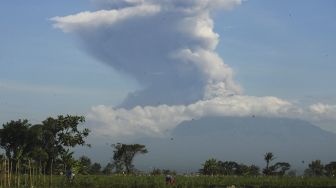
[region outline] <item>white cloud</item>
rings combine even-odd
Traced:
[[[188,105],[180,105],[170,106],[166,105],[152,106],[147,106],[143,107],[137,106],[131,109],[118,108],[108,107],[103,105],[97,106],[92,108],[91,112],[87,115],[87,119],[93,130],[100,135],[105,135],[105,134],[116,137],[120,137],[129,135],[154,136],[165,136],[180,123],[187,120],[197,119],[208,116],[240,116],[238,117],[251,116],[284,117],[299,115],[301,111],[288,102],[275,97],[261,97],[241,96],[237,95],[235,96],[221,98],[219,97],[208,100],[204,100]]]
[[[310,112],[315,116],[315,120],[316,118],[321,119],[332,119],[336,120],[336,105],[330,105],[321,103],[317,103],[310,106],[309,107]]]
[[[100,27],[107,25],[112,25],[132,17],[145,16],[152,15],[158,12],[161,9],[157,6],[151,5],[145,5],[141,6],[131,7],[119,10],[102,10],[94,12],[83,12],[73,15],[62,17],[55,17],[50,19],[55,22],[54,27],[62,29],[65,32],[76,32],[76,30],[84,29],[88,29],[93,30]]]

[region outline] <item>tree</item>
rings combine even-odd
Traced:
[[[200,170],[202,174],[207,175],[215,175],[219,173],[219,165],[216,159],[212,158],[206,161],[205,162],[202,166],[204,167]]]
[[[266,175],[270,175],[271,173],[270,169],[269,168],[270,161],[274,160],[275,159],[273,154],[272,152],[268,152],[264,155],[264,159],[266,162],[266,166],[263,170],[263,173]]]
[[[312,161],[309,165],[308,169],[305,171],[306,175],[317,176],[322,176],[324,172],[323,169],[324,171],[324,167],[320,160],[315,160],[313,161]]]
[[[134,168],[133,161],[134,157],[138,154],[143,154],[148,153],[148,151],[145,147],[145,145],[137,144],[126,144],[119,143],[115,144],[111,144],[114,149],[113,154],[114,152],[113,159],[115,164],[118,170],[118,167],[124,169],[125,169],[128,174],[132,172],[133,172]]]
[[[81,156],[79,159],[79,166],[80,164],[78,171],[78,173],[86,175],[90,173],[91,167],[91,159],[89,157],[85,156]]]
[[[44,162],[48,159],[48,155],[42,146],[42,126],[41,124],[37,124],[30,127],[29,131],[30,133],[30,135],[29,135],[31,139],[29,139],[28,148],[27,148],[29,151],[27,156],[35,161],[40,162],[38,163]]]
[[[94,163],[93,165],[92,163],[90,170],[90,174],[100,174],[101,172],[101,165],[98,163]]]
[[[66,148],[70,147],[74,147],[78,145],[82,145],[90,146],[85,143],[85,139],[89,134],[90,130],[86,129],[81,130],[77,127],[86,120],[83,116],[73,116],[67,115],[65,116],[61,115],[56,118],[50,117],[43,121],[41,127],[42,125],[41,140],[41,148],[48,154],[47,165],[47,171],[49,172],[50,168],[52,168],[52,163],[56,160],[58,156],[65,152],[66,152]]]
[[[32,146],[31,144],[35,142],[33,140],[36,138],[32,136],[30,130],[31,124],[26,119],[24,120],[18,119],[20,120],[15,121],[11,121],[4,124],[2,129],[0,129],[0,147],[4,149],[6,157],[14,164],[14,169],[16,164],[16,163],[24,157],[25,154],[26,156],[31,148],[32,150]]]
[[[240,164],[238,165],[237,166],[237,167],[235,171],[235,175],[237,175],[244,176],[249,175],[249,166],[248,166],[244,164]]]
[[[331,176],[332,177],[336,175],[336,162],[334,161],[332,162],[328,163],[330,164],[325,165],[325,169],[326,173],[327,176]]]
[[[285,175],[286,171],[288,171],[290,168],[290,164],[286,162],[279,162],[270,167],[271,170],[270,171],[271,174],[274,175],[278,175],[282,176]]]
[[[250,167],[249,165],[249,174],[247,175],[254,176],[258,176],[259,174],[260,168],[259,167],[255,165],[251,165]]]
[[[218,161],[219,173],[225,175],[232,175],[236,174],[236,171],[239,165],[237,165],[239,164],[233,161],[229,161],[221,162],[223,161]]]

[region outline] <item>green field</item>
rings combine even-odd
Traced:
[[[207,187],[211,188],[220,187],[228,187],[233,185],[236,187],[285,187],[336,187],[336,178],[320,177],[267,177],[263,176],[257,177],[250,177],[218,176],[176,176],[176,183],[174,186],[165,184],[165,176],[128,176],[116,175],[110,176],[78,175],[73,182],[68,182],[64,176],[53,176],[52,183],[50,186],[50,177],[34,177],[31,183],[29,179],[30,178],[22,176],[20,182],[20,187],[40,187],[42,188],[47,187],[59,187],[98,188],[108,188],[106,187],[121,188],[150,188],[173,187],[185,188],[200,187]],[[11,187],[17,187],[16,185]],[[12,185],[14,185],[13,181]]]

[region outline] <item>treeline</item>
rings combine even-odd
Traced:
[[[85,138],[89,135],[90,130],[80,127],[86,119],[82,116],[73,116],[69,115],[63,116],[61,115],[56,118],[49,117],[40,123],[32,125],[29,121],[25,119],[23,120],[11,121],[4,124],[0,130],[0,146],[6,153],[0,157],[2,163],[8,164],[5,168],[7,171],[21,173],[26,173],[28,169],[30,170],[35,169],[36,172],[46,174],[52,174],[52,173],[60,170],[59,168],[65,169],[68,168],[73,160],[73,152],[69,151],[72,148],[79,145],[86,146],[90,146],[85,142]]]
[[[90,158],[84,155],[85,156],[81,156],[78,160],[75,160],[73,159],[70,165],[71,165],[71,168],[75,174],[90,175],[98,175],[102,174],[109,175],[113,173],[113,171],[114,165],[113,165],[110,163],[108,163],[103,169],[101,165],[101,164],[96,162],[92,163]]]
[[[270,176],[285,176],[283,175],[292,176],[296,176],[296,170],[290,170],[291,166],[288,162],[277,162],[273,164],[271,163],[275,158],[273,153],[269,152],[264,155],[264,159],[266,164],[263,169],[255,165],[247,165],[233,161],[224,161],[217,160],[213,158],[206,160],[199,171],[202,175],[226,175],[231,176],[229,175],[242,176],[257,176],[261,175]],[[336,174],[336,161],[331,162],[326,165],[323,165],[320,160],[315,160],[308,164],[308,169],[305,169],[304,174],[306,176],[323,176],[334,177]]]
[[[114,159],[103,168],[99,163],[92,163],[90,158],[83,156],[78,159],[74,158],[73,153],[71,149],[78,145],[91,147],[86,143],[86,139],[89,135],[90,131],[82,126],[86,119],[82,116],[61,115],[55,118],[49,117],[39,124],[31,124],[27,119],[23,120],[11,121],[4,124],[0,130],[0,146],[4,151],[4,155],[0,155],[0,169],[1,173],[9,174],[13,172],[17,174],[23,173],[48,174],[61,174],[70,169],[76,174],[104,174],[108,175],[114,173],[131,174],[142,173],[134,168],[133,161],[136,155],[148,153],[145,145],[137,144],[125,144],[119,143],[111,145]],[[214,159],[210,159],[204,162],[199,172],[204,175],[223,175],[254,176],[262,175],[271,176],[281,176],[288,175],[295,176],[295,170],[291,170],[291,165],[286,162],[279,162],[273,163],[275,158],[273,153],[269,152],[264,155],[265,167],[261,168],[255,165],[247,165],[233,161],[223,161]],[[329,164],[323,165],[320,160],[313,160],[304,172],[305,176],[335,176],[336,172],[336,162],[330,162]],[[165,169],[154,169],[149,173],[153,175],[170,174],[175,174],[175,172]]]
[[[9,178],[13,174],[52,174],[64,174],[69,170],[76,174],[81,174],[85,175],[92,174],[100,174],[125,173],[129,174],[137,172],[133,164],[134,157],[139,154],[144,154],[148,152],[145,146],[140,144],[125,144],[119,143],[111,145],[113,153],[113,160],[103,168],[99,163],[92,163],[90,158],[83,156],[78,159],[73,158],[74,153],[70,150],[78,145],[92,147],[85,142],[91,130],[81,127],[86,119],[82,116],[61,115],[55,118],[49,117],[39,124],[31,124],[27,119],[7,122],[1,126],[0,133],[0,146],[4,151],[4,155],[0,154],[0,173]]]
[[[304,172],[305,175],[308,176],[323,176],[334,177],[336,174],[336,161],[333,161],[325,165],[322,164],[320,160],[314,160],[309,164],[307,169]]]

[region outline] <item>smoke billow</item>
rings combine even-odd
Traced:
[[[295,114],[300,114],[300,109],[288,102],[274,97],[259,97],[242,96],[240,87],[233,81],[233,71],[219,56],[215,50],[219,40],[219,35],[213,31],[214,24],[210,14],[214,11],[231,9],[241,4],[241,0],[94,0],[95,4],[101,9],[93,12],[83,12],[68,16],[52,18],[55,27],[67,32],[72,32],[79,36],[86,51],[96,58],[117,70],[136,79],[142,87],[140,90],[129,94],[119,108],[100,106],[93,107],[88,116],[89,120],[101,125],[94,128],[99,132],[118,135],[146,134],[151,135],[163,135],[183,121],[213,115],[236,116],[244,116],[255,114],[266,116],[291,116]]]
[[[74,15],[53,18],[56,27],[66,32],[73,32],[79,35],[85,47],[90,54],[116,69],[135,78],[143,87],[143,89],[129,95],[122,106],[131,107],[138,105],[175,104],[189,104],[205,97],[209,98],[221,95],[237,94],[240,90],[238,85],[232,79],[233,73],[230,67],[224,64],[222,60],[214,51],[218,42],[219,36],[213,30],[213,22],[209,14],[215,7],[230,8],[241,3],[237,0],[213,1],[144,1],[135,0],[117,1],[103,1],[110,5],[111,10],[101,10],[94,12],[84,12]]]

